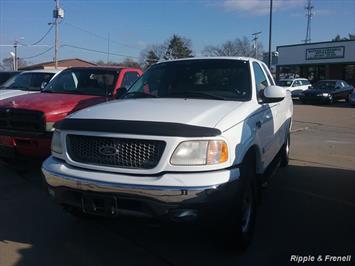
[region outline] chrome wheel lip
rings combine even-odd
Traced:
[[[287,140],[286,145],[286,157],[289,157],[290,150],[290,146],[288,136],[287,138],[286,142]]]
[[[241,221],[241,229],[243,233],[247,232],[249,229],[251,218],[252,212],[252,208],[253,200],[251,187],[249,185],[249,187],[243,197],[242,202]]]

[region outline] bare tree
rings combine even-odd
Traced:
[[[13,65],[13,58],[11,57],[7,57],[9,58],[4,58],[2,61],[2,68],[6,70],[13,70],[14,66]],[[28,65],[27,61],[22,58],[18,58],[17,60],[18,68],[20,69]]]
[[[244,37],[242,39],[238,38],[232,41],[225,41],[227,42],[220,44],[222,45],[211,46],[213,45],[207,46],[203,49],[202,54],[206,56],[240,56],[253,57],[258,59],[262,59],[263,53],[263,47],[261,43],[259,41],[257,44],[257,50],[252,43],[248,38]],[[255,52],[256,50],[257,54],[255,56]]]
[[[161,59],[163,58],[167,48],[165,44],[155,44],[149,46],[141,52],[140,58],[140,62],[144,69],[148,68],[151,65],[157,62]]]
[[[126,58],[125,60],[118,64],[125,67],[140,68],[141,68],[140,64],[132,59],[130,58]]]

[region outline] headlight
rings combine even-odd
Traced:
[[[51,146],[52,152],[60,154],[63,152],[61,140],[61,135],[60,131],[55,130],[52,137],[52,142]]]
[[[48,132],[52,132],[56,129],[53,127],[55,123],[53,122],[46,122],[46,131]]]
[[[322,96],[327,97],[329,96],[329,93],[322,93]]]
[[[209,165],[221,163],[228,161],[228,149],[227,145],[224,141],[218,140],[210,141],[187,141],[180,143],[174,152],[172,156],[170,161],[172,165]]]

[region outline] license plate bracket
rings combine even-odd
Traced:
[[[117,199],[115,196],[97,195],[83,194],[81,199],[82,207],[82,211],[85,213],[95,215],[113,217],[113,216],[117,216],[118,212],[118,208]]]

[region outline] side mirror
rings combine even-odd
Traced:
[[[123,87],[122,87],[118,88],[118,89],[115,96],[116,99],[120,99],[128,92],[127,88]]]
[[[40,89],[41,91],[45,88],[48,83],[48,82],[45,81],[41,83]]]
[[[263,102],[266,103],[270,103],[282,101],[286,96],[286,92],[287,93],[285,89],[281,87],[272,85],[265,88],[263,92]]]

